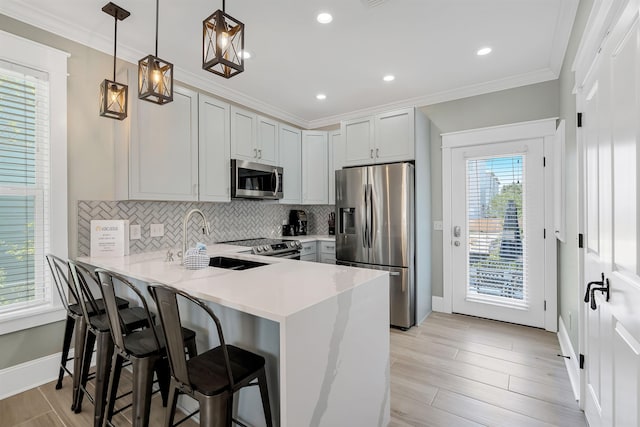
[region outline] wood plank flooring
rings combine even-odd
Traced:
[[[488,426],[586,426],[584,416],[574,399],[562,358],[557,356],[560,350],[556,335],[537,329],[459,315],[433,313],[424,323],[405,332],[391,329],[391,427],[422,426],[445,427]],[[81,414],[73,414],[70,409],[71,397],[71,381],[67,376],[61,390],[55,390],[52,382],[0,401],[0,426],[38,427],[43,426],[85,427],[92,424],[92,405],[85,400]],[[159,394],[152,399],[151,426],[161,425],[164,414]],[[130,416],[131,410],[127,410],[113,420],[116,425],[131,425]],[[130,387],[130,382],[123,378],[121,384],[122,392]],[[184,426],[195,426],[195,422],[189,421]]]

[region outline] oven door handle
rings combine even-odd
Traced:
[[[277,254],[271,255],[272,257],[284,259],[291,259],[298,258],[298,260],[300,256],[300,252],[296,252],[279,255]]]

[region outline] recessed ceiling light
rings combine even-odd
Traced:
[[[244,50],[243,52],[242,50],[242,58],[245,59],[249,59],[253,56],[252,55],[249,51]]]
[[[317,15],[317,21],[322,24],[327,24],[331,22],[332,22],[333,18],[331,14],[324,12]]]
[[[326,95],[321,93],[319,94],[317,94],[316,97],[318,100],[324,100],[326,99]]]
[[[385,75],[383,78],[384,81],[386,82],[390,82],[394,80],[395,80],[395,76],[393,75]]]
[[[489,47],[486,47],[482,48],[477,51],[477,55],[479,56],[483,56],[488,54],[492,52],[492,49]]]

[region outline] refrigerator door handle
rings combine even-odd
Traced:
[[[364,196],[364,211],[365,221],[363,221],[362,238],[362,243],[363,247],[367,248],[368,246],[367,241],[368,233],[367,208],[368,210],[367,197],[367,186],[365,183],[363,192]]]
[[[370,208],[369,227],[369,248],[373,247],[373,241],[375,236],[374,232],[375,228],[374,201],[373,200],[373,188],[372,184],[369,184],[369,204]]]

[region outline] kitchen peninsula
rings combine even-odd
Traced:
[[[224,256],[261,262],[268,265],[241,271],[210,267],[200,270],[187,270],[177,261],[165,263],[165,254],[161,252],[102,258],[81,257],[78,261],[117,272],[133,279],[143,288],[146,283],[156,282],[176,287],[210,303],[222,323],[226,341],[259,353],[266,357],[272,409],[277,426],[386,426],[390,421],[389,308],[388,272],[243,254],[247,248],[221,244],[209,246],[208,256]],[[265,425],[258,390],[254,387],[242,391],[236,396],[239,420],[252,425]],[[216,344],[205,340],[214,332],[204,330],[196,317],[190,318],[188,324],[198,332],[198,349]],[[186,399],[180,404],[186,409],[193,409],[193,401]]]

